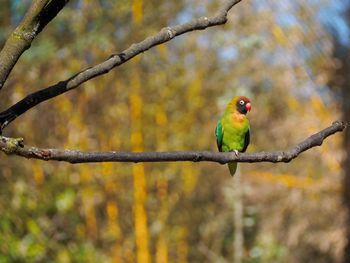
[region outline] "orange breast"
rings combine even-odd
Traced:
[[[241,114],[237,112],[235,112],[231,115],[232,117],[232,119],[233,123],[237,123],[237,122],[241,123],[245,121],[246,117],[244,114]]]

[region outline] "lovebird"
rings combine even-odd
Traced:
[[[250,124],[248,119],[246,115],[251,109],[251,102],[247,97],[243,96],[234,96],[227,106],[222,116],[218,121],[215,131],[217,145],[219,152],[235,152],[236,156],[239,152],[245,152],[250,142]],[[230,173],[233,177],[237,169],[237,162],[232,162],[228,164]]]

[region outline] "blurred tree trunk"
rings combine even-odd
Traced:
[[[344,258],[343,262],[350,262],[350,190],[349,192],[350,186],[350,129],[348,128],[345,130],[344,147],[346,154],[345,158],[343,162],[343,169],[345,174],[344,178],[343,191],[344,203],[347,209],[347,242],[344,253]],[[342,79],[341,91],[342,95],[342,103],[343,119],[348,123],[350,123],[350,47],[344,53],[341,58],[343,63],[341,68],[339,70],[340,75],[341,73]],[[350,16],[349,21],[350,23]]]
[[[340,65],[336,71],[334,77],[332,81],[332,85],[335,89],[339,89],[342,101],[342,117],[345,122],[350,123],[350,47],[342,45],[335,37],[334,44],[334,54],[335,58],[339,60]],[[343,190],[343,199],[345,207],[347,211],[346,231],[346,235],[347,243],[344,249],[344,255],[343,262],[346,263],[350,262],[350,190],[349,192],[350,186],[350,129],[349,127],[345,130],[344,137],[345,135],[343,145],[344,143],[345,156],[343,162],[344,177]],[[349,7],[346,13],[346,18],[349,26],[350,24],[350,9]]]
[[[345,174],[344,179],[343,189],[344,197],[344,203],[347,209],[347,242],[345,249],[344,256],[344,262],[350,262],[350,190],[349,192],[350,186],[350,130],[348,127],[345,131],[344,145],[346,154],[343,164],[343,169]],[[342,68],[344,79],[344,84],[342,85],[343,111],[343,117],[346,122],[350,124],[350,77],[349,72],[350,74],[349,52],[350,50],[347,51],[347,56],[344,56],[344,60],[346,60],[346,63],[344,63]]]
[[[147,193],[147,187],[145,173],[145,168],[143,163],[133,164],[134,190],[134,221],[137,261],[146,263],[150,262],[149,243],[148,218],[146,209]],[[141,152],[145,150],[143,148],[142,117],[142,99],[140,94],[141,84],[140,76],[137,71],[135,71],[131,83],[130,108],[131,114],[130,114],[133,127],[131,134],[131,142],[133,151]]]

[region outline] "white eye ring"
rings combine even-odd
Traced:
[[[242,100],[240,100],[239,103],[240,105],[244,105],[244,101]]]

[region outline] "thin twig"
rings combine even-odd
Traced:
[[[221,9],[214,15],[210,17],[200,17],[189,22],[171,27],[164,28],[156,34],[147,38],[140,42],[132,45],[121,53],[112,55],[106,60],[101,63],[89,68],[83,70],[66,80],[57,83],[49,87],[42,89],[27,96],[6,110],[0,113],[0,131],[19,116],[28,110],[40,103],[53,98],[68,91],[76,88],[83,83],[91,79],[107,73],[112,69],[121,65],[136,56],[153,47],[169,41],[177,36],[196,30],[200,30],[219,25],[225,24],[227,20],[227,14],[232,7],[242,0],[228,0],[223,5]]]
[[[223,164],[234,161],[237,162],[246,162],[250,163],[259,162],[270,162],[274,163],[281,162],[289,162],[305,151],[316,146],[320,146],[327,137],[344,130],[346,126],[345,122],[335,121],[332,125],[321,131],[309,137],[289,150],[285,151],[249,153],[241,153],[236,156],[235,153],[230,152],[226,153],[205,151],[186,151],[164,152],[120,152],[116,151],[108,152],[85,152],[76,150],[44,149],[24,146],[23,139],[16,139],[0,137],[0,150],[8,154],[12,154],[28,158],[35,158],[33,159],[62,161],[72,163],[116,162],[170,162],[187,161],[198,162],[202,161],[215,162]]]

